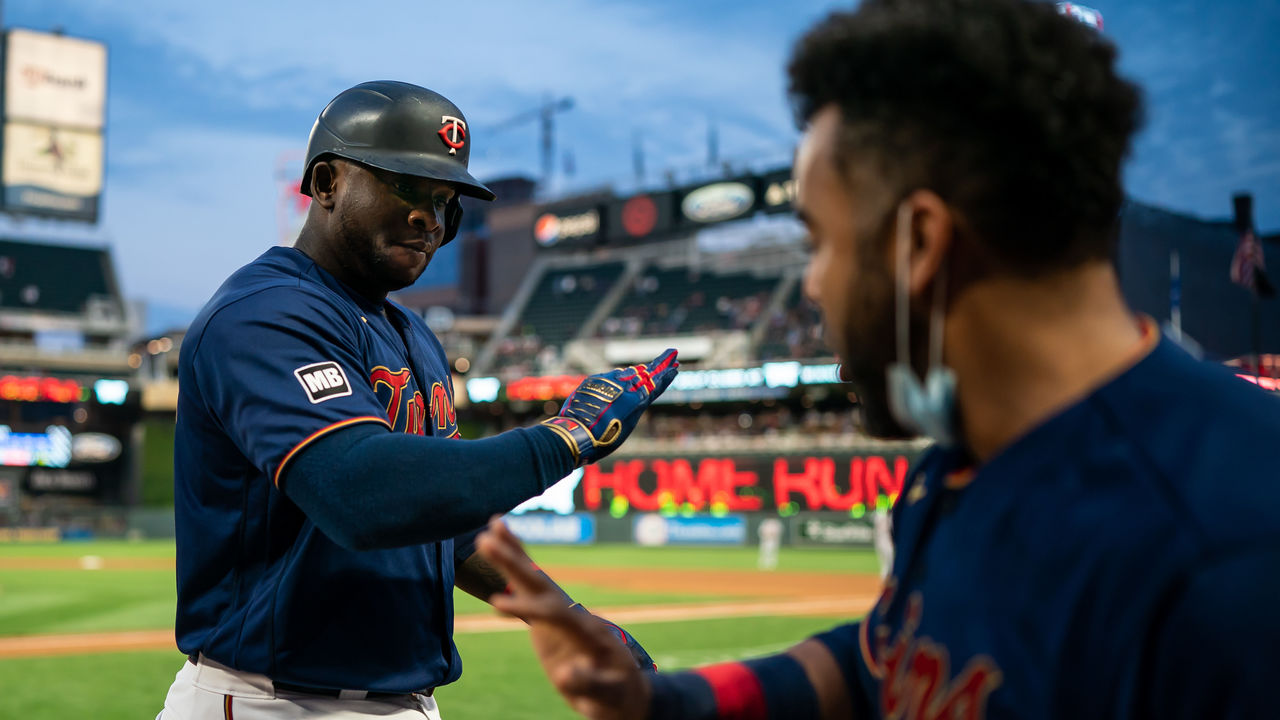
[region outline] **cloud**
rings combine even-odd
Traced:
[[[575,110],[557,119],[568,131],[578,121],[576,135],[620,149],[611,172],[625,174],[633,129],[652,128],[663,140],[652,151],[680,158],[702,148],[707,115],[714,112],[723,122],[756,128],[756,139],[786,148],[796,136],[783,100],[783,61],[793,38],[831,3],[801,3],[786,14],[790,28],[777,28],[778,18],[759,13],[720,18],[686,3],[603,3],[592,0],[552,0],[537,3],[503,0],[481,3],[427,3],[404,0],[379,3],[375,9],[338,15],[296,0],[255,4],[251,15],[216,4],[139,0],[123,3],[89,0],[95,13],[133,34],[135,44],[161,46],[173,60],[172,72],[185,75],[197,91],[252,111],[290,110],[312,117],[321,103],[351,84],[373,78],[405,79],[440,90],[464,108],[482,146],[486,128],[541,104],[546,94],[575,97]],[[575,147],[584,172],[593,171],[595,148]],[[536,144],[536,121],[502,135],[522,134],[531,149]],[[536,155],[530,153],[524,168],[537,168]]]
[[[241,131],[190,127],[159,128],[147,138],[148,152],[127,158],[117,170],[130,176],[129,182],[107,181],[103,224],[112,230],[114,252],[124,291],[130,297],[142,297],[184,307],[200,307],[231,272],[278,242],[276,209],[279,195],[274,179],[276,158],[292,147],[290,138]],[[197,158],[197,162],[185,162],[178,159]]]

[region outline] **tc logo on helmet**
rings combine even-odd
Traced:
[[[451,116],[442,116],[441,122],[443,126],[438,132],[444,143],[450,148],[449,152],[451,155],[456,154],[457,150],[463,147],[466,141],[466,124],[464,120]]]

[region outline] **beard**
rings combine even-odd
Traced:
[[[876,438],[889,440],[914,438],[919,434],[906,428],[890,411],[887,386],[887,369],[896,359],[896,333],[893,278],[888,272],[866,272],[850,290],[846,307],[853,311],[846,317],[837,350],[841,362],[840,377],[851,385],[859,401],[855,418],[865,433]],[[908,319],[912,365],[919,374],[926,361],[927,339],[927,319],[913,315]]]

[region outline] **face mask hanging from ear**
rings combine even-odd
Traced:
[[[929,362],[924,383],[920,382],[910,362],[909,311],[909,260],[911,245],[911,207],[905,202],[899,206],[896,233],[895,317],[897,341],[897,360],[886,369],[889,409],[896,420],[906,428],[932,438],[942,446],[954,446],[959,442],[955,413],[955,395],[956,379],[954,371],[942,364],[946,268],[941,266],[935,280],[930,318],[929,343]]]

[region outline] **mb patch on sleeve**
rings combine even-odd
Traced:
[[[313,405],[332,398],[351,395],[352,390],[344,371],[337,363],[330,361],[311,364],[297,368],[294,373]]]

